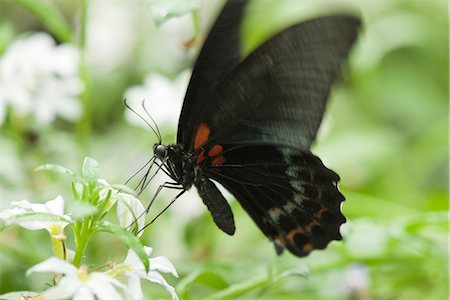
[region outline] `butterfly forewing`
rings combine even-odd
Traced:
[[[333,83],[340,72],[342,63],[355,40],[360,23],[357,18],[344,16],[333,16],[315,19],[294,26],[277,35],[248,56],[242,63],[235,68],[217,88],[212,98],[199,110],[196,129],[202,124],[210,130],[208,142],[251,143],[272,143],[292,146],[307,150],[315,137],[322,118],[326,103]],[[191,150],[195,148],[193,143],[188,141]]]
[[[217,84],[222,81],[241,60],[240,41],[239,35],[242,18],[244,13],[244,9],[248,1],[246,0],[239,0],[237,1],[228,1],[225,5],[207,37],[194,67],[185,98],[178,126],[177,143],[181,143],[188,145],[187,141],[191,141],[195,125],[198,125],[192,117],[196,113],[207,104]]]

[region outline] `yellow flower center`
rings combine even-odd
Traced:
[[[82,265],[78,270],[78,277],[81,281],[85,282],[87,281],[89,276],[88,273],[88,267],[86,265]]]

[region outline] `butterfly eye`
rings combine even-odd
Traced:
[[[167,155],[167,150],[166,146],[159,144],[155,144],[154,147],[154,154],[160,159],[164,159]]]

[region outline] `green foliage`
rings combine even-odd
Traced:
[[[113,234],[123,242],[131,249],[134,250],[141,260],[147,270],[149,270],[149,264],[148,257],[145,252],[142,244],[136,236],[132,234],[128,231],[121,227],[117,225],[106,222],[96,227],[95,230],[97,232],[108,232]]]
[[[23,0],[16,0],[16,3],[21,6],[28,11],[37,18],[47,27],[48,31],[56,36],[60,42],[71,42],[73,34],[70,26],[64,17],[58,9],[50,2],[45,1]]]

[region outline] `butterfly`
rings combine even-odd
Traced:
[[[339,208],[344,199],[337,186],[340,176],[323,165],[321,160],[310,151],[310,147],[316,136],[332,85],[340,73],[341,67],[357,37],[360,24],[358,17],[342,15],[320,17],[294,25],[275,35],[243,59],[241,51],[240,30],[247,1],[230,0],[225,5],[211,29],[198,56],[188,87],[179,120],[176,145],[164,145],[160,142],[153,146],[154,158],[160,162],[159,166],[173,181],[160,186],[181,190],[176,199],[194,185],[217,226],[227,234],[233,235],[235,231],[234,217],[230,206],[214,182],[218,182],[232,194],[268,239],[273,242],[279,255],[285,248],[298,257],[307,256],[313,249],[323,249],[333,240],[342,240],[339,228],[346,220]]]

